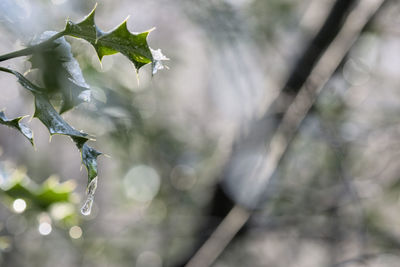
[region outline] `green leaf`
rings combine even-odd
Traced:
[[[96,7],[91,12],[81,23],[74,23],[68,20],[64,33],[71,36],[84,39],[93,45],[97,53],[100,60],[106,55],[111,55],[119,52],[127,57],[134,65],[137,71],[143,66],[154,61],[150,48],[147,42],[147,37],[151,30],[139,33],[131,33],[127,28],[126,20],[114,29],[109,32],[103,32],[97,27],[94,20]]]
[[[56,177],[49,177],[43,184],[39,186],[36,184],[25,174],[18,170],[16,170],[0,187],[1,191],[8,196],[15,199],[18,198],[22,198],[27,201],[35,207],[41,209],[46,209],[53,204],[58,203],[71,202],[72,198],[71,195],[76,185],[71,181],[60,183]]]
[[[0,67],[0,71],[2,71],[10,73],[16,76],[18,80],[19,83],[26,89],[32,92],[32,93],[36,93],[41,94],[41,93],[46,90],[35,85],[28,80],[20,73],[11,69],[3,67]]]
[[[18,80],[23,87],[32,92],[35,97],[35,110],[34,117],[38,118],[48,129],[51,135],[58,134],[70,136],[78,148],[81,152],[82,163],[84,164],[88,172],[88,184],[97,176],[97,157],[102,153],[85,144],[89,139],[87,134],[76,130],[66,122],[54,108],[45,94],[44,95],[45,90],[35,85],[28,80],[20,73],[0,66],[0,70],[11,73],[17,76]]]
[[[97,26],[95,23],[94,17],[97,4],[96,5],[89,15],[88,15],[79,23],[73,23],[72,21],[68,20],[64,32],[69,35],[74,37],[83,39],[87,41],[94,46],[95,46],[99,37],[104,34]]]
[[[88,184],[95,178],[97,177],[97,157],[102,154],[102,153],[87,145],[88,144],[83,144],[82,148],[81,149],[82,162],[85,166],[87,170],[88,174]]]
[[[20,132],[29,140],[32,145],[34,145],[33,138],[33,134],[30,128],[29,128],[24,124],[20,122],[24,117],[18,117],[14,119],[8,119],[3,111],[0,111],[0,124],[2,124],[18,130]]]
[[[49,49],[41,50],[33,54],[31,58],[29,59],[32,65],[31,69],[37,69],[40,71],[41,79],[45,88],[47,89],[46,94],[50,99],[54,99],[59,95],[61,95],[61,103],[60,114],[71,109],[75,106],[90,99],[90,89],[83,76],[79,64],[72,54],[70,45],[63,36],[53,41],[54,44],[53,49]],[[42,43],[58,33],[51,31],[45,31],[33,44]]]
[[[0,67],[4,71],[14,74],[18,78],[18,82],[25,88],[30,91],[35,97],[35,110],[34,117],[38,118],[48,129],[51,135],[57,134],[66,135],[70,136],[77,144],[79,148],[89,139],[87,134],[76,130],[65,121],[54,108],[49,101],[47,97],[44,93],[46,89],[41,88],[32,83],[21,74],[19,72],[11,70],[6,68]]]
[[[56,177],[51,176],[36,190],[34,192],[36,196],[36,201],[39,206],[46,208],[51,204],[59,202],[70,202],[71,194],[74,188],[74,183],[68,182],[60,183]]]
[[[35,94],[35,110],[34,117],[38,118],[48,129],[51,135],[57,134],[66,135],[70,136],[76,142],[78,146],[81,146],[89,139],[87,134],[82,132],[78,131],[68,124],[57,112],[54,108],[49,101],[46,96],[39,94]]]

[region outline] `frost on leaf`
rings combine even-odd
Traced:
[[[169,60],[163,53],[162,55],[161,49],[159,49],[155,50],[150,48],[153,57],[152,68],[152,73],[153,75],[157,73],[158,70],[161,70],[168,67],[164,66],[163,61],[165,61]]]

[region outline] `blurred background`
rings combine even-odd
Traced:
[[[156,27],[147,40],[153,49],[160,48],[170,60],[165,63],[169,67],[152,76],[150,66],[143,67],[137,75],[130,61],[120,54],[104,57],[101,65],[92,46],[83,40],[66,37],[92,91],[92,100],[62,115],[73,127],[97,138],[89,144],[107,155],[99,157],[99,181],[92,213],[84,217],[79,211],[86,197],[87,174],[81,163],[79,152],[69,138],[57,134],[50,139],[47,129],[35,118],[31,120],[34,110],[33,97],[17,83],[15,76],[0,72],[0,109],[4,109],[9,118],[30,115],[22,121],[34,131],[35,147],[14,130],[0,125],[0,266],[138,266],[142,267],[181,266],[294,266],[298,267],[343,266],[397,266],[400,261],[400,163],[399,144],[400,128],[400,5],[399,1],[283,0],[145,0],[97,0],[96,22],[103,31],[111,30],[129,16],[128,27],[131,32],[140,32]],[[0,5],[0,55],[24,48],[45,31],[62,31],[67,18],[79,23],[92,9],[96,0],[1,0]],[[323,76],[326,81],[305,81],[316,62],[332,46],[340,29],[352,28],[345,20],[368,16],[349,37],[348,50],[326,62],[338,61],[331,74]],[[302,89],[316,88],[310,108],[298,111],[306,117],[291,124],[282,153],[273,154],[275,137],[291,102]],[[32,66],[25,56],[0,63],[25,74]],[[226,236],[211,235],[222,221]],[[33,70],[25,75],[36,82],[38,74]]]

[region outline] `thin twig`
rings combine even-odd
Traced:
[[[186,267],[195,267],[210,266],[222,252],[236,234],[243,226],[247,222],[249,218],[251,213],[247,210],[237,205],[235,205],[203,245],[198,251],[194,257],[187,263]]]
[[[319,59],[294,100],[287,110],[270,143],[270,148],[267,154],[263,159],[262,167],[259,174],[266,179],[269,179],[279,165],[291,141],[296,134],[299,126],[310,110],[323,87],[335,71],[370,19],[378,10],[385,0],[363,0],[351,11],[339,33]],[[216,260],[236,234],[250,218],[251,211],[244,209],[236,204],[213,233],[191,259],[185,267],[208,267]]]
[[[52,45],[52,42],[57,39],[60,38],[66,34],[64,30],[54,35],[45,41],[36,45],[30,46],[26,48],[3,55],[0,55],[0,62],[10,59],[18,57],[30,55],[38,51],[42,50],[46,48],[50,45]]]

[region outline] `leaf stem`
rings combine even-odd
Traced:
[[[0,65],[0,71],[7,72],[13,74],[12,70],[11,70],[7,68],[1,67]]]
[[[37,51],[41,50],[47,47],[52,44],[53,41],[65,35],[66,33],[67,32],[63,31],[56,34],[50,38],[43,42],[26,48],[3,55],[0,55],[0,62],[10,59],[23,56],[30,55]]]

